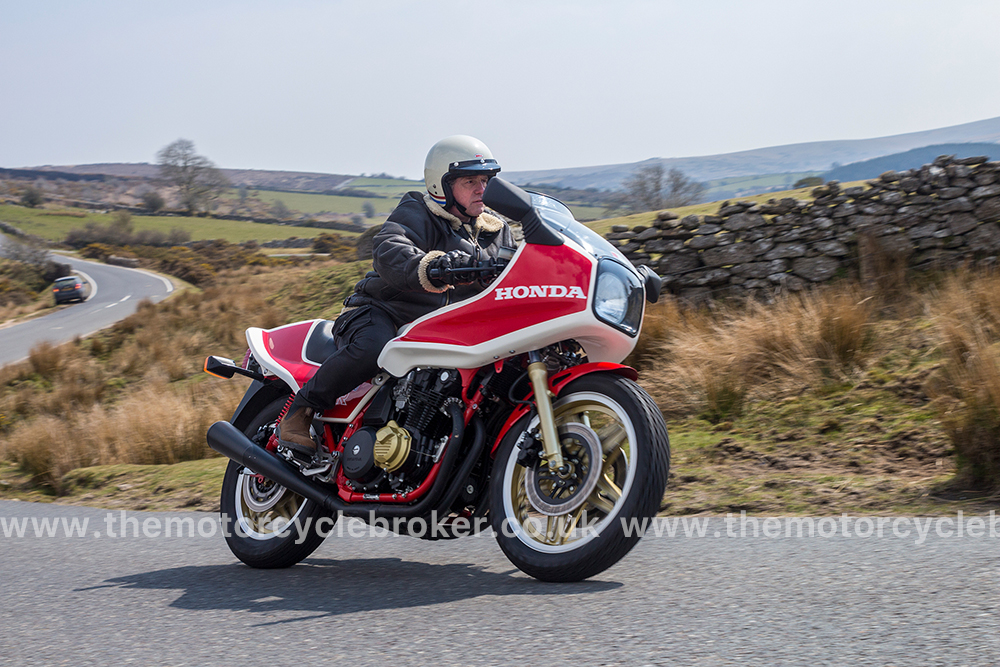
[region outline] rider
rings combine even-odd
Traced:
[[[487,183],[501,168],[485,144],[470,136],[456,135],[441,140],[430,149],[423,166],[427,193],[407,192],[373,239],[373,268],[344,302],[345,307],[332,329],[338,349],[326,359],[313,376],[296,395],[278,429],[279,444],[308,456],[316,453],[316,445],[309,433],[313,414],[333,406],[337,398],[378,374],[378,356],[386,343],[397,335],[398,328],[440,307],[474,296],[486,287],[483,282],[450,270],[471,267],[481,260],[496,257],[501,248],[515,245],[510,229],[499,217],[486,213],[482,198]]]

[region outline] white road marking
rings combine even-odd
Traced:
[[[90,293],[84,301],[89,301],[97,295],[98,291],[98,286],[96,282],[87,274],[83,271],[75,270],[75,273],[83,277],[85,281],[91,285]]]
[[[168,294],[172,292],[174,288],[172,282],[168,279],[163,276],[148,271],[137,269],[133,269],[138,272],[145,274],[151,277],[156,278],[160,280],[165,284],[166,288]]]

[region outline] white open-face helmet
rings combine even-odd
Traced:
[[[486,174],[491,177],[500,172],[501,168],[486,145],[474,137],[463,135],[454,135],[441,140],[432,147],[426,157],[424,171],[426,188],[432,199],[447,210],[455,203],[450,183],[459,176]]]

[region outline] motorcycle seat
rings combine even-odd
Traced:
[[[338,349],[332,332],[335,322],[326,319],[313,328],[305,344],[304,357],[305,360],[316,364],[321,364],[332,354]]]

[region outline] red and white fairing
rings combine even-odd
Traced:
[[[566,234],[559,245],[523,243],[503,271],[481,294],[435,311],[403,327],[381,352],[378,362],[391,376],[402,377],[417,367],[471,370],[573,338],[582,346],[590,362],[621,362],[634,348],[637,338],[599,320],[594,314],[593,301],[600,259]],[[329,354],[327,346],[310,347],[310,340],[328,335],[330,322],[323,320],[309,320],[272,329],[250,328],[246,331],[249,347],[265,373],[279,377],[295,392],[312,377],[324,359],[310,358],[309,354]],[[378,377],[340,398],[335,407],[324,414],[324,419],[346,423],[354,419],[381,384]]]
[[[582,345],[590,361],[620,362],[633,350],[637,340],[599,321],[592,311],[593,289],[596,279],[597,259],[569,238],[560,246],[522,244],[504,271],[487,289],[474,297],[433,312],[404,327],[400,336],[388,343],[379,357],[379,365],[397,378],[418,367],[445,368],[478,368],[504,358],[534,350],[568,339],[574,339]]]

